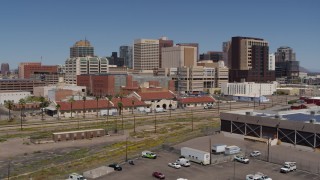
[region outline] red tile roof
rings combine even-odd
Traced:
[[[144,101],[139,101],[137,98],[133,97],[125,97],[127,98],[122,98],[122,101],[121,98],[114,98],[111,100],[113,104],[117,107],[118,106],[118,102],[122,102],[124,108],[125,107],[131,107],[133,106],[132,101],[134,101],[134,106],[137,107],[142,106],[146,106],[148,105],[143,102]]]
[[[96,109],[97,107],[97,101],[95,100],[87,100],[85,101],[81,100],[77,100],[72,103],[72,109],[75,110],[83,110],[84,108],[84,101],[85,103],[85,109]],[[106,109],[107,107],[111,107],[109,108],[113,107],[112,103],[110,101],[109,106],[108,105],[108,101],[104,99],[100,99],[102,100],[98,100],[98,109]],[[69,102],[55,102],[60,105],[60,110],[62,111],[66,111],[71,110],[71,103]]]
[[[188,97],[179,99],[179,102],[182,104],[197,103],[206,103],[215,102],[215,99],[213,97],[209,96],[203,96],[201,97]]]
[[[154,100],[169,99],[174,99],[175,97],[175,95],[173,93],[169,92],[138,92],[136,93],[140,96],[142,101],[150,100]]]

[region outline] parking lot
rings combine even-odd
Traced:
[[[158,152],[158,153],[158,158],[154,160],[155,159],[150,159],[140,158],[134,161],[136,165],[123,164],[123,171],[118,172],[114,172],[99,179],[115,179],[119,180],[136,179],[142,180],[155,179],[157,178],[152,177],[152,172],[157,171],[162,172],[168,180],[175,180],[178,178],[185,178],[189,180],[226,180],[230,179],[243,180],[247,174],[253,174],[251,173],[261,172],[265,174],[270,176],[274,180],[300,180],[302,179],[315,180],[320,178],[314,174],[310,174],[299,170],[286,174],[279,173],[280,165],[277,165],[258,160],[251,159],[249,164],[244,164],[237,162],[228,162],[215,165],[211,165],[203,166],[192,162],[190,167],[182,167],[179,169],[175,169],[168,166],[168,162],[174,162],[179,156],[178,154],[165,151]]]
[[[245,141],[240,138],[226,136],[222,134],[218,134],[216,135],[202,137],[190,140],[174,146],[175,151],[168,151],[164,150],[157,152],[158,158],[154,160],[150,159],[138,158],[135,162],[136,165],[132,165],[124,164],[122,172],[115,172],[99,179],[115,179],[119,180],[134,179],[156,179],[151,175],[155,171],[162,172],[166,177],[166,179],[173,180],[180,178],[185,178],[189,180],[204,180],[208,179],[212,180],[245,179],[247,174],[253,174],[260,172],[269,176],[274,180],[298,180],[303,179],[318,180],[320,179],[319,175],[311,173],[301,170],[302,166],[305,168],[310,166],[310,170],[318,168],[318,163],[320,159],[320,155],[318,152],[314,152],[297,148],[289,147],[282,145],[277,145],[270,148],[270,160],[276,159],[280,163],[271,163],[259,160],[260,157],[256,158],[250,158],[250,164],[244,164],[232,161],[222,162],[221,159],[226,159],[224,155],[212,155],[212,165],[204,166],[195,163],[191,163],[191,167],[181,167],[181,169],[175,169],[168,166],[168,162],[173,162],[178,159],[179,155],[178,151],[182,147],[190,147],[205,151],[209,151],[209,140],[213,144],[217,143],[231,145],[237,145],[243,150],[242,154],[247,154],[253,149],[261,151],[263,157],[266,157],[266,144],[257,142]],[[297,171],[291,172],[287,174],[280,173],[280,168],[285,161],[297,161]]]

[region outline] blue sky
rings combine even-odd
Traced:
[[[302,66],[311,69],[320,69],[317,65],[320,59],[320,1],[314,0],[270,0],[266,1],[248,0],[163,0],[159,1],[153,0],[58,0],[1,0],[0,5],[0,62],[9,62],[12,69],[16,68],[19,62],[28,61],[39,61],[42,55],[44,64],[63,64],[69,56],[69,49],[76,41],[87,38],[95,48],[95,54],[99,56],[109,56],[114,51],[118,51],[120,45],[132,44],[134,39],[141,38],[158,38],[165,35],[176,42],[196,42],[200,44],[200,53],[210,50],[220,51],[223,41],[230,40],[232,36],[246,36],[263,38],[269,42],[270,52],[274,52],[278,47],[285,45],[293,48]]]

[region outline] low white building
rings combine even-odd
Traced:
[[[147,106],[149,109],[150,107],[153,112],[156,108],[171,109],[169,108],[176,109],[177,107],[177,100],[175,100],[175,96],[173,92],[169,91],[165,92],[135,92],[131,93],[128,97],[134,97],[141,101],[143,101]]]
[[[223,83],[221,86],[221,93],[225,95],[234,95],[236,94],[238,96],[258,96],[271,95],[275,93],[277,88],[277,82],[267,83],[259,83],[249,82],[246,82],[242,83]]]
[[[14,102],[14,103],[18,103],[20,99],[26,98],[26,97],[31,95],[31,93],[26,91],[11,91],[8,90],[4,91],[0,91],[0,104],[3,105],[4,103],[4,101],[6,101],[10,100]]]

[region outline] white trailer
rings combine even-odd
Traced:
[[[214,144],[213,146],[212,144],[212,149],[211,149],[213,154],[220,154],[225,152],[225,147],[226,149],[227,145],[221,144]]]
[[[237,146],[232,145],[234,146],[229,146],[225,147],[225,155],[230,155],[240,153],[241,149]]]
[[[181,155],[193,162],[199,163],[203,165],[207,165],[210,164],[210,153],[208,152],[203,151],[187,147],[182,147],[181,150]]]

